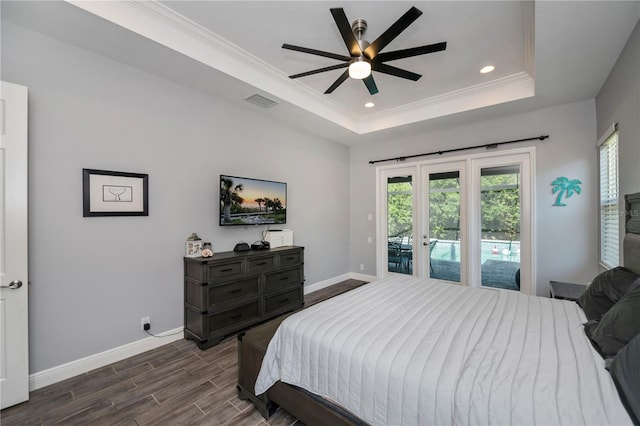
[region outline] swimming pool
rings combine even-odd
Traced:
[[[520,262],[520,241],[487,240],[482,240],[481,245],[481,264],[488,260],[497,260],[515,262]],[[438,240],[431,252],[431,259],[444,260],[460,262],[460,241]]]

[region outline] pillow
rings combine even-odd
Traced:
[[[640,333],[640,287],[638,287],[628,293],[604,314],[600,321],[590,321],[585,324],[585,332],[601,355],[604,357],[609,357],[616,356],[620,350]]]
[[[619,300],[626,294],[630,286],[640,277],[627,269],[623,267],[616,267],[600,274],[596,277],[583,295],[577,301],[579,305],[584,311],[588,320],[598,320]]]
[[[610,364],[609,370],[616,385],[619,394],[624,405],[635,424],[640,424],[640,333],[626,346],[617,355]]]

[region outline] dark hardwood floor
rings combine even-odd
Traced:
[[[268,420],[263,419],[250,402],[238,400],[235,386],[237,379],[237,336],[231,336],[212,348],[202,351],[191,340],[180,340],[98,369],[31,392],[29,401],[0,411],[0,422],[1,426],[20,425],[48,425],[53,424],[76,425],[220,425],[303,426],[302,422],[280,409]],[[362,285],[362,281],[348,280],[327,288],[305,295],[305,307]]]

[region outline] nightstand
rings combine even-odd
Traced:
[[[550,289],[551,297],[557,299],[562,299],[574,301],[578,300],[581,295],[587,290],[587,286],[583,284],[570,283],[554,281],[550,281]]]

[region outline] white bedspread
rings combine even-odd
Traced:
[[[465,288],[460,286],[410,277],[390,277],[364,286],[301,311],[283,322],[270,343],[255,388],[256,395],[263,393],[278,380],[295,385],[336,402],[370,424],[410,425],[451,424],[494,425],[556,424],[577,425],[631,424],[601,357],[593,349],[583,331],[584,312],[573,302],[523,295],[515,292]]]

